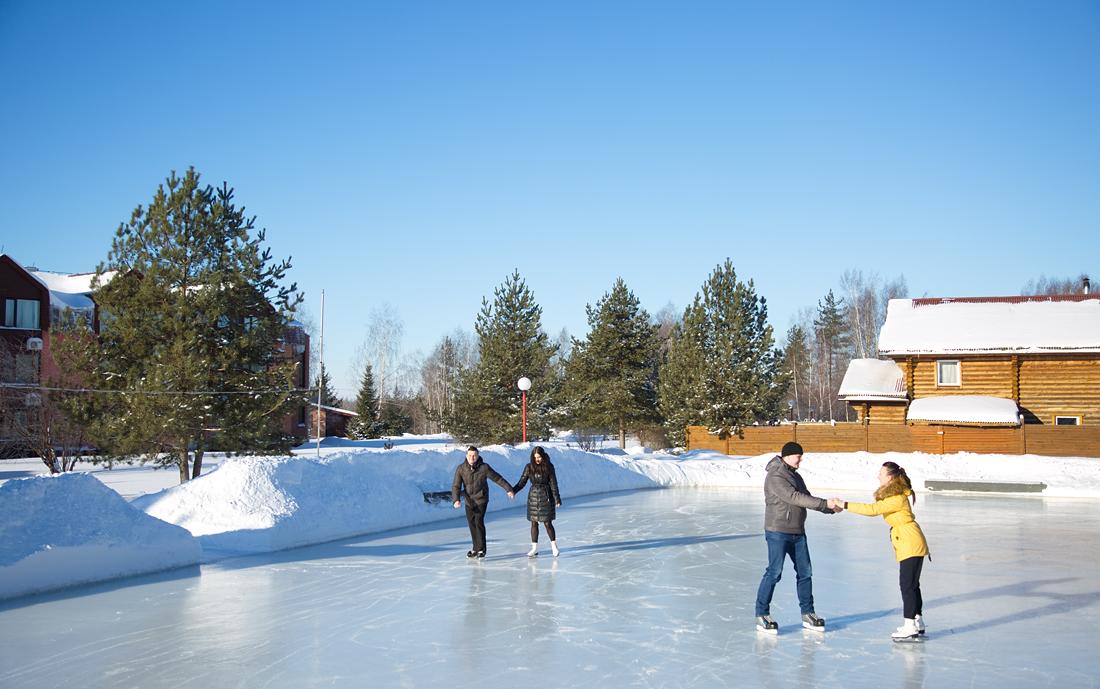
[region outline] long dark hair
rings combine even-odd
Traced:
[[[529,473],[536,474],[543,476],[548,475],[551,471],[553,467],[548,454],[542,446],[536,446],[531,451],[529,459]],[[543,459],[541,464],[535,462],[536,453],[540,455]]]
[[[902,484],[911,494],[911,500],[915,505],[916,495],[913,490],[911,481],[904,468],[893,462],[888,461],[882,465],[887,471],[892,483],[896,481]],[[890,484],[879,488],[875,496],[876,500],[881,498],[879,494]]]

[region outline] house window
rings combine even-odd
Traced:
[[[960,362],[956,360],[944,360],[936,362],[937,380],[937,386],[961,386]]]
[[[1081,417],[1077,416],[1055,416],[1055,425],[1064,426],[1074,426],[1081,425]]]
[[[16,299],[5,299],[4,304],[4,327],[36,330],[40,329],[40,300]]]

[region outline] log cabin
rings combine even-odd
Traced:
[[[878,344],[879,360],[853,360],[838,395],[856,410],[863,424],[933,424],[987,427],[1032,424],[1076,426],[1100,424],[1100,295],[1086,295],[897,299],[890,301]]]

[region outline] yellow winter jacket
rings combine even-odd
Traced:
[[[927,542],[920,526],[916,523],[910,504],[909,497],[912,493],[909,489],[891,482],[882,488],[879,494],[885,496],[873,503],[846,502],[846,509],[851,512],[867,516],[882,515],[891,528],[890,537],[898,561],[917,556],[927,556],[929,552]]]

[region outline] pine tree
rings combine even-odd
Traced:
[[[784,369],[791,375],[790,392],[793,398],[793,415],[796,420],[801,420],[803,416],[802,409],[809,402],[805,389],[808,383],[810,366],[810,350],[806,332],[800,325],[795,324],[788,330],[784,350]]]
[[[445,426],[448,432],[465,441],[498,443],[519,441],[522,431],[520,396],[515,384],[520,377],[527,377],[534,383],[527,395],[528,437],[548,436],[554,406],[553,402],[558,385],[549,362],[556,350],[541,326],[541,309],[517,270],[495,289],[493,302],[484,299],[475,324],[478,341],[479,363],[459,376],[453,411],[446,419]]]
[[[661,408],[665,415],[670,439],[682,443],[685,425],[701,424],[719,435],[737,433],[743,426],[758,422],[773,422],[781,418],[782,401],[789,381],[781,366],[782,352],[775,348],[771,326],[767,324],[766,301],[757,295],[751,279],[747,284],[738,280],[731,262],[728,258],[724,264],[717,267],[685,313],[681,325],[674,333],[661,378]]]
[[[348,426],[348,435],[353,439],[364,439],[377,438],[381,436],[381,426],[378,412],[379,400],[375,388],[372,368],[368,363],[364,369],[356,402],[355,409],[358,415]]]
[[[838,369],[841,364],[846,364],[848,343],[848,330],[844,315],[843,299],[837,299],[831,289],[822,301],[818,303],[818,315],[814,322],[815,334],[824,359],[822,363],[825,371],[825,399],[831,420],[835,419],[833,405],[836,390],[839,385]]]
[[[659,346],[654,325],[636,297],[619,277],[608,293],[593,308],[590,304],[586,308],[590,330],[584,342],[574,341],[573,353],[565,362],[564,395],[572,401],[571,420],[582,427],[617,431],[620,447],[624,447],[627,428],[657,421],[656,368]]]
[[[315,391],[320,388],[320,404],[324,406],[333,407],[339,407],[342,401],[332,386],[331,378],[327,372],[327,368],[321,365],[319,377],[314,380],[313,388]],[[311,401],[316,402],[317,398],[316,391],[311,394]]]
[[[272,263],[269,249],[262,249],[263,229],[252,236],[255,221],[234,205],[232,189],[200,186],[198,173],[191,169],[181,178],[173,174],[158,189],[148,207],[137,206],[129,221],[120,225],[105,263],[98,266],[96,299],[102,326],[98,337],[68,338],[69,361],[81,361],[88,388],[113,391],[75,401],[77,416],[87,424],[92,441],[115,457],[143,455],[160,464],[178,464],[181,482],[200,475],[203,452],[213,448],[234,452],[263,451],[289,447],[288,439],[277,436],[276,423],[295,405],[305,402],[294,386],[294,363],[277,358],[290,310],[301,300],[294,285],[281,287],[290,261]],[[104,279],[108,271],[115,271],[113,279]]]

